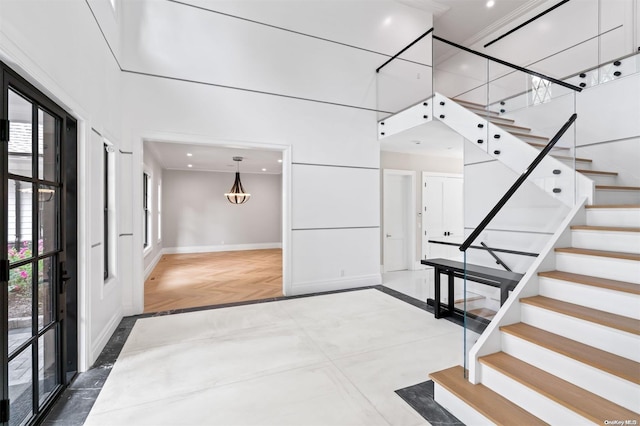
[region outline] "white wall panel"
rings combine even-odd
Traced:
[[[133,199],[133,189],[131,184],[134,178],[132,175],[132,155],[117,152],[118,163],[117,188],[118,204],[123,207],[117,210],[119,225],[119,234],[129,234],[133,232],[133,227],[134,215],[140,214],[140,209],[135,208],[136,204]]]
[[[593,159],[592,169],[596,170],[613,171],[619,173],[612,184],[627,186],[640,186],[640,167],[638,167],[638,162],[640,154],[640,135],[638,137],[587,146],[578,147],[577,152],[577,157]]]
[[[145,135],[164,134],[176,134],[175,138],[179,139],[181,134],[195,135],[233,144],[234,141],[247,141],[259,143],[292,145],[293,162],[368,167],[379,167],[379,146],[376,135],[376,116],[375,112],[267,95],[203,85],[125,74],[124,79],[124,89],[128,100],[125,107],[125,127],[130,129],[129,137],[135,139]]]
[[[91,130],[89,146],[90,162],[92,166],[89,170],[90,176],[88,176],[90,184],[90,208],[89,217],[91,218],[90,223],[91,245],[103,244],[104,234],[103,201],[104,203],[103,155],[104,151],[102,138]]]
[[[362,229],[343,229],[296,231],[292,231],[292,286],[293,294],[332,290],[336,289],[380,284],[379,245],[379,228],[364,228]]]
[[[421,10],[393,1],[352,0],[348,1],[283,1],[279,0],[265,1],[252,1],[220,0],[213,2],[209,0],[189,0],[188,3],[276,26],[384,53],[392,56],[432,26],[431,14]],[[419,52],[409,52],[407,58],[415,60],[423,59]]]
[[[127,57],[125,68],[150,73],[255,90],[375,108],[375,69],[384,61],[381,55],[269,27],[208,12],[171,2],[152,1],[127,2],[127,8],[138,8],[141,21],[135,22],[135,29],[127,32],[127,48],[131,50]],[[179,31],[167,31],[168,28],[179,28]]]
[[[379,208],[380,204],[379,170],[294,164],[292,172],[292,199],[294,203],[292,213],[292,229],[298,229],[380,226]]]
[[[577,96],[577,111],[578,115],[577,128],[577,144],[582,145],[599,142],[640,136],[640,77],[640,73],[603,84],[584,91]]]

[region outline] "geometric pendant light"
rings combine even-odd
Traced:
[[[239,163],[243,160],[243,157],[233,157],[233,161],[237,161],[238,165],[237,171],[235,175],[235,180],[231,189],[229,192],[224,194],[230,203],[235,204],[242,204],[246,202],[250,198],[251,194],[245,192],[240,179],[239,167]]]

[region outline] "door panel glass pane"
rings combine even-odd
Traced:
[[[30,262],[29,264],[10,269],[10,279],[8,283],[8,312],[9,354],[32,336],[32,314],[33,310],[32,301],[32,276],[33,266]]]
[[[54,319],[53,311],[54,307],[53,302],[53,297],[54,293],[52,285],[54,281],[55,268],[54,267],[55,263],[54,256],[38,261],[38,328],[41,329],[51,323]]]
[[[32,347],[30,346],[9,363],[9,388],[10,410],[10,418],[9,425],[19,425],[26,419],[32,416],[32,398],[33,394],[32,387]]]
[[[32,257],[33,253],[32,248],[32,201],[33,185],[30,183],[13,180],[8,181],[8,250],[8,257],[11,264]]]
[[[55,327],[40,337],[38,343],[38,369],[39,391],[39,400],[40,406],[44,402],[49,395],[54,391],[59,381],[57,375],[56,339],[57,333]]]
[[[39,254],[51,252],[58,247],[57,234],[57,190],[55,187],[40,185],[38,189],[39,207],[39,231],[38,250]]]
[[[10,140],[8,144],[8,154],[9,172],[18,175],[31,177],[33,168],[32,164],[33,150],[32,135],[33,130],[32,103],[13,91],[9,89],[8,100],[8,118],[10,122]]]
[[[56,159],[57,149],[56,119],[52,116],[40,109],[38,111],[38,161],[38,175],[40,179],[51,181],[57,181]]]

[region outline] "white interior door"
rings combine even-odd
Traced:
[[[463,179],[461,175],[442,176],[425,174],[423,176],[423,205],[422,209],[423,213],[423,258],[442,258],[459,257],[459,251],[456,246],[428,243],[430,239],[459,245],[464,239],[463,204]]]
[[[410,214],[411,189],[412,185],[411,176],[385,173],[384,178],[384,207],[383,211],[384,219],[383,227],[384,249],[384,271],[392,271],[411,269],[411,255],[410,244],[414,244],[411,237]]]

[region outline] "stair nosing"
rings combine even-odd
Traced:
[[[601,257],[614,258],[633,261],[640,261],[640,254],[622,252],[618,252],[598,250],[585,249],[570,247],[565,247],[563,248],[555,248],[554,251],[559,253],[578,254],[576,255],[594,256]]]
[[[551,156],[557,159],[573,160],[574,158],[574,157],[551,154]],[[592,159],[575,157],[575,160],[577,162],[583,162],[592,163],[593,161]]]
[[[584,206],[588,209],[640,209],[640,204],[613,204],[609,205],[605,204],[597,204],[595,205],[590,205]]]
[[[576,304],[566,302],[543,296],[534,296],[520,299],[520,303],[526,304],[567,316],[631,334],[640,336],[640,320],[586,307]]]
[[[600,189],[601,190],[613,190],[632,191],[639,191],[640,187],[632,186],[628,186],[608,185],[596,185],[595,188],[596,190]]]
[[[556,271],[550,271],[538,272],[537,276],[551,279],[570,282],[588,286],[601,288],[631,294],[640,295],[640,285],[634,283],[590,276],[555,270]]]
[[[599,171],[597,170],[580,169],[576,169],[576,173],[577,172],[584,174],[590,174],[606,176],[618,176],[618,172]]]
[[[603,420],[617,418],[618,413],[624,412],[626,416],[633,412],[621,406],[583,389],[569,382],[502,352],[500,352],[479,358],[480,362],[517,382],[586,418],[601,425]],[[532,371],[535,375],[529,375],[539,380],[534,383],[526,379],[522,372],[526,370]],[[510,368],[505,365],[507,361],[512,364],[518,365],[518,369]],[[594,408],[600,410],[599,414],[592,412]],[[560,387],[565,390],[559,392]],[[597,404],[592,402],[594,400],[599,402]],[[566,388],[571,389],[568,393]]]
[[[547,331],[524,323],[518,323],[500,327],[501,331],[577,361],[636,384],[640,384],[640,363],[627,359],[614,354],[556,334]],[[628,370],[634,371],[635,375],[630,375],[618,367],[622,365],[626,366]]]
[[[533,142],[525,142],[532,146],[536,147],[543,148],[547,146],[546,144],[537,143]],[[565,147],[554,147],[551,149],[560,150],[568,150],[571,148]]]
[[[599,231],[623,232],[640,232],[640,227],[619,227],[605,226],[583,225],[574,225],[569,228],[575,230]]]
[[[548,141],[550,140],[550,138],[542,136],[528,134],[515,132],[508,132],[511,134],[515,136],[520,137],[535,139],[543,140]],[[564,148],[567,149],[569,148]]]

